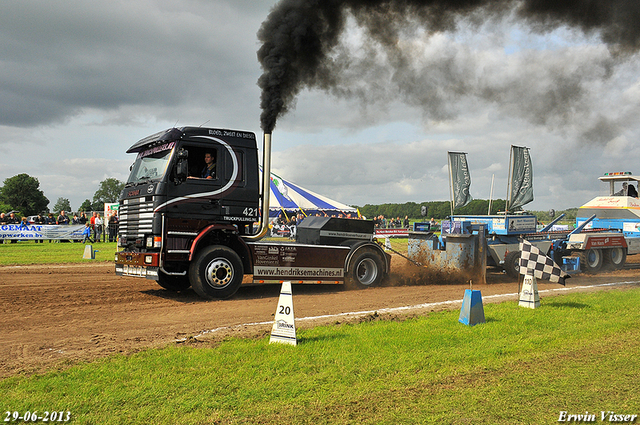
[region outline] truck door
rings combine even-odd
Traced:
[[[238,154],[229,147],[215,142],[208,143],[186,142],[178,148],[188,151],[188,176],[183,182],[169,181],[167,188],[168,197],[166,211],[170,216],[174,213],[194,219],[215,219],[224,213],[221,201],[233,191],[238,184],[238,179],[242,180],[241,163],[238,159]],[[173,167],[178,165],[174,162]]]

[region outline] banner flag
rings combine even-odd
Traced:
[[[289,196],[288,193],[288,189],[280,177],[272,173],[271,174],[271,181],[281,195],[286,199],[292,202],[293,202]]]
[[[466,153],[452,152],[448,152],[450,174],[452,189],[452,195],[453,209],[467,205],[473,199],[469,192],[471,181],[470,175],[466,158]]]
[[[531,160],[528,148],[515,146],[512,145],[512,160],[510,202],[508,206],[508,210],[514,210],[534,200],[533,189],[533,173]]]

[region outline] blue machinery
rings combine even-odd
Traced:
[[[442,233],[440,237],[431,232],[409,232],[408,247],[408,256],[410,260],[429,267],[445,271],[458,282],[463,283],[470,281],[486,284],[486,267],[489,265],[501,267],[512,277],[517,277],[519,273],[519,239],[524,237],[544,252],[553,256],[554,250],[559,252],[571,235],[579,233],[595,217],[590,217],[572,232],[551,232],[553,225],[563,218],[564,213],[539,231],[536,231],[537,219],[532,215],[459,216],[455,216],[450,220],[442,222]],[[562,258],[556,258],[557,263],[562,266]]]

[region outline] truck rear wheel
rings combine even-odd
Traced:
[[[603,264],[603,252],[599,249],[595,249],[591,248],[579,254],[580,260],[580,266],[583,272],[588,273],[595,273],[600,270]]]
[[[512,251],[506,254],[504,265],[504,269],[508,276],[516,279],[519,278],[520,270],[520,259],[521,255],[520,251]]]
[[[625,249],[621,247],[616,247],[618,248],[613,248],[604,250],[604,262],[614,269],[614,270],[622,268],[626,261],[627,254]]]
[[[371,249],[366,249],[355,254],[355,255],[351,260],[349,266],[349,274],[348,279],[357,286],[364,287],[374,286],[380,283],[383,276],[384,264],[379,254]]]
[[[172,291],[182,291],[188,289],[191,285],[191,284],[187,275],[182,276],[168,275],[159,270],[157,283],[165,289]]]
[[[210,246],[202,250],[196,255],[195,259],[190,266],[189,273],[191,285],[196,293],[202,297],[208,299],[223,299],[228,298],[236,293],[242,282],[244,273],[242,261],[236,252],[225,246]]]

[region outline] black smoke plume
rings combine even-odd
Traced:
[[[640,46],[640,1],[635,0],[375,0],[283,0],[276,4],[258,32],[261,45],[257,55],[264,72],[257,82],[261,89],[261,125],[264,132],[271,133],[279,117],[294,105],[297,94],[304,88],[316,88],[345,95],[345,90],[335,89],[341,75],[350,62],[337,60],[335,52],[349,16],[353,17],[371,41],[382,47],[391,60],[396,79],[402,79],[407,59],[397,48],[397,40],[403,31],[417,24],[429,34],[456,30],[460,18],[480,25],[491,20],[514,16],[535,31],[543,33],[562,27],[577,29],[588,35],[597,35],[618,54],[637,51]],[[438,102],[428,93],[420,102],[435,101],[430,112],[437,117]],[[579,96],[580,86],[576,85],[567,97]],[[456,89],[465,91],[464,82]],[[411,90],[411,84],[405,89]]]

